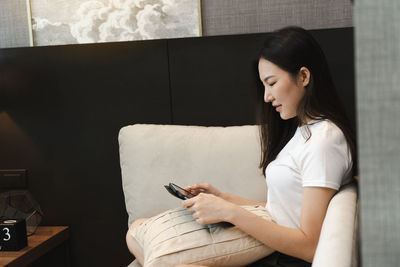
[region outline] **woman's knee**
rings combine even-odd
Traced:
[[[147,220],[149,218],[142,218],[135,220],[131,225],[129,228],[129,231],[133,231],[132,230],[143,222]]]
[[[129,228],[126,234],[126,241],[128,245],[128,247],[131,251],[131,246],[133,238],[132,231],[133,233],[134,228],[135,228],[143,222],[147,220],[149,218],[140,218],[133,222]]]
[[[147,220],[147,218],[142,218],[133,222],[126,234],[126,242],[129,250],[135,257],[139,262],[139,263],[143,265],[144,257],[143,252],[141,247],[134,238],[132,234],[131,233],[134,229],[136,227],[142,223],[143,222]]]
[[[131,224],[131,225],[128,230],[126,234],[126,240],[128,244],[128,247],[130,242],[129,241],[133,238],[132,233],[134,229],[135,228],[143,222],[147,220],[149,218],[141,218],[136,220]]]

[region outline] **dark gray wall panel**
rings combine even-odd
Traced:
[[[258,80],[257,61],[258,54],[264,39],[264,34],[247,34],[243,35],[222,36],[169,40],[169,46],[173,117],[173,123],[178,124],[219,125],[233,125],[254,124],[256,89],[261,85]],[[311,30],[311,32],[320,44],[326,55],[337,90],[351,120],[355,125],[354,84],[354,69],[353,28],[343,28],[341,29]]]
[[[193,38],[170,40],[169,45],[173,116],[173,123],[178,124],[219,125],[232,125],[255,124],[253,104],[255,100],[257,84],[256,61],[258,53],[257,48],[262,44],[262,36],[250,35],[231,35],[233,36]]]
[[[0,112],[0,168],[27,168],[29,189],[44,211],[44,225],[69,225],[71,229],[71,253],[73,266],[126,266],[132,258],[125,245],[125,236],[127,228],[127,217],[124,202],[119,161],[118,132],[121,127],[136,123],[170,123],[170,104],[167,53],[165,41],[148,41],[142,42],[113,43],[90,45],[6,49],[0,50],[0,89],[7,97],[5,104],[5,111]]]

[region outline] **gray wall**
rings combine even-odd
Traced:
[[[307,29],[320,29],[349,27],[353,27],[353,7],[350,0],[268,0],[202,0],[202,14],[203,36],[245,33],[252,33],[267,32],[289,25],[294,25],[301,26]]]
[[[355,29],[357,102],[360,180],[361,228],[361,259],[364,267],[389,266],[399,266],[400,258],[400,152],[400,72],[400,2],[396,0],[386,1],[365,0],[356,2],[355,11]]]
[[[29,24],[28,13],[27,0],[0,0],[0,48],[7,47],[19,47],[30,46],[30,28]]]
[[[203,36],[267,32],[288,25],[296,25],[301,26],[307,29],[322,29],[333,28],[352,27],[353,23],[352,18],[353,8],[350,0],[313,0],[311,1],[295,0],[201,0]],[[0,0],[0,48],[11,47],[29,46],[29,27],[27,13],[26,0]]]

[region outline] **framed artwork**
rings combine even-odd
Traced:
[[[39,46],[73,44],[126,41],[188,37],[202,36],[201,19],[201,5],[200,0],[26,0],[30,2],[33,46]]]

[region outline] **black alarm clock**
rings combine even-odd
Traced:
[[[17,251],[27,246],[27,242],[26,221],[23,219],[0,219],[0,251]]]

